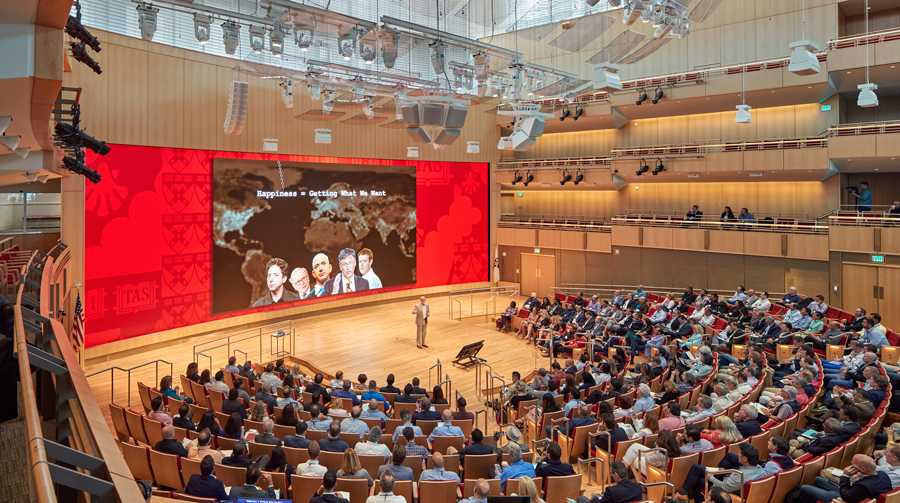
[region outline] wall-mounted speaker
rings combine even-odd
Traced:
[[[240,135],[246,123],[248,108],[249,83],[242,81],[233,81],[224,123],[224,130],[225,134]]]

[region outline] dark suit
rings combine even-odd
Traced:
[[[228,456],[222,459],[222,463],[221,464],[229,466],[242,467],[249,467],[252,461],[246,456],[235,457],[233,454],[232,456]]]
[[[252,307],[258,307],[272,305],[277,303],[292,302],[290,301],[300,300],[299,295],[293,291],[285,288],[280,298],[277,302],[273,301],[270,291],[268,292],[262,297],[253,302]]]
[[[328,278],[322,286],[324,290],[320,294],[316,294],[316,289],[317,283],[314,283],[311,287],[310,293],[308,298],[320,297],[331,294],[333,278]]]
[[[185,493],[192,496],[208,498],[213,498],[217,500],[227,500],[228,496],[225,490],[223,482],[211,476],[203,476],[199,474],[192,474],[185,488]]]
[[[196,425],[189,419],[178,416],[178,417],[173,418],[173,426],[186,429],[192,431],[196,431]]]
[[[383,386],[385,387],[381,387],[379,391],[383,393],[392,393],[397,394],[399,395],[403,391],[394,386]]]
[[[342,452],[346,451],[349,447],[346,441],[340,438],[331,438],[327,437],[319,441],[321,451],[333,452]]]
[[[270,434],[259,434],[255,437],[254,441],[255,443],[271,445],[280,445],[281,441],[278,437],[273,434],[269,433]]]
[[[256,393],[255,398],[257,402],[263,402],[267,405],[271,405],[273,408],[277,407],[277,400],[275,396],[271,394],[263,392],[262,389]]]
[[[760,423],[756,420],[748,420],[735,423],[735,425],[741,434],[744,438],[748,438],[754,435],[760,434],[762,431]]]
[[[886,472],[879,471],[874,474],[859,479],[851,485],[849,477],[841,477],[839,486],[841,499],[847,503],[857,503],[871,498],[875,498],[892,490],[892,485],[889,477]]]
[[[313,497],[310,501],[310,503],[349,503],[349,501],[334,494],[323,494],[318,496]]]
[[[154,450],[163,453],[186,457],[188,454],[181,442],[175,439],[163,439],[154,446]]]
[[[293,435],[288,435],[282,439],[284,446],[288,447],[297,448],[308,448],[310,441],[304,436],[299,436],[295,434]]]
[[[249,498],[274,499],[276,495],[275,494],[274,487],[270,487],[265,491],[254,485],[246,485],[232,487],[230,491],[230,496],[233,502],[243,498]]]
[[[461,464],[464,460],[465,455],[477,455],[496,454],[496,450],[493,446],[480,443],[472,443],[472,444],[464,448],[459,454]]]
[[[354,275],[353,279],[355,291],[364,291],[369,289],[369,285],[367,280],[360,276]],[[337,281],[337,288],[333,288],[331,294],[336,295],[346,293],[350,293],[343,290],[344,286],[344,278],[339,274]]]
[[[418,420],[433,421],[437,420],[437,421],[441,420],[441,414],[435,411],[422,411],[414,414],[412,418],[412,423],[415,424]]]
[[[229,415],[234,412],[238,412],[242,419],[246,419],[247,413],[242,400],[239,398],[233,401],[227,399],[223,401],[222,412]]]
[[[575,474],[573,467],[569,464],[558,461],[549,460],[541,463],[535,468],[536,477],[566,476]]]
[[[627,503],[642,500],[643,493],[640,485],[636,482],[632,480],[623,480],[618,483],[607,487],[603,494],[599,497],[595,496],[590,500],[590,503]]]

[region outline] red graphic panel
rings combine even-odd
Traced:
[[[159,331],[257,311],[284,308],[278,305],[215,316],[211,314],[212,218],[211,212],[212,166],[214,158],[251,159],[365,165],[415,166],[416,170],[416,288],[489,280],[488,205],[488,165],[484,163],[460,163],[406,160],[361,159],[246,153],[123,145],[113,145],[109,155],[99,157],[88,152],[88,163],[104,177],[100,184],[87,184],[85,224],[85,282],[86,346],[90,346]],[[328,302],[327,298],[302,302]]]

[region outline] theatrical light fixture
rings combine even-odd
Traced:
[[[147,40],[152,40],[157,28],[157,17],[159,9],[151,4],[142,2],[139,2],[136,8],[138,15],[141,34],[142,39]]]
[[[572,176],[568,171],[567,169],[563,169],[562,172],[562,176],[560,180],[560,185],[563,186],[568,182],[572,180]]]
[[[11,152],[15,151],[19,145],[21,140],[21,136],[10,136],[2,135],[0,138],[0,144],[4,145],[7,149]]]
[[[210,35],[210,27],[211,19],[209,15],[198,12],[194,14],[194,29],[195,37],[200,44],[204,45],[209,41]]]
[[[737,111],[736,113],[735,122],[741,124],[747,124],[752,122],[751,107],[746,104],[741,104],[736,106]]]
[[[11,115],[4,115],[0,117],[0,135],[4,134],[10,125],[13,119]]]
[[[354,54],[356,42],[356,30],[354,29],[349,33],[339,37],[338,42],[338,51],[345,61],[349,61]]]
[[[639,94],[635,102],[635,104],[639,106],[643,103],[648,100],[648,95],[646,91],[646,90],[641,89],[643,90],[640,90]]]
[[[534,176],[532,172],[527,170],[525,179],[523,184],[526,188],[534,179]]]
[[[650,170],[649,166],[644,159],[641,159],[640,164],[638,168],[635,173],[636,176],[640,176]]]
[[[71,37],[77,39],[93,49],[94,51],[101,52],[101,46],[99,40],[84,27],[81,22],[81,9],[80,2],[75,2],[76,12],[75,16],[69,16],[65,29],[66,33]]]
[[[514,173],[513,182],[512,180],[512,185],[515,185],[522,182],[523,181],[523,177],[517,169]]]
[[[598,90],[613,91],[618,91],[623,89],[620,77],[618,73],[619,69],[618,65],[608,63],[604,63],[595,66],[594,71],[595,69],[594,89]]]
[[[324,97],[322,101],[322,111],[327,114],[329,114],[333,111],[334,107],[334,102],[336,95],[335,91],[327,90]]]
[[[580,167],[576,172],[575,178],[574,179],[574,183],[575,185],[579,185],[584,179],[584,175],[583,171]]]
[[[293,83],[292,79],[282,79],[279,83],[280,88],[283,102],[286,108],[291,109],[293,108]]]
[[[76,149],[75,153],[71,156],[65,156],[62,161],[65,168],[74,173],[82,175],[93,183],[95,184],[101,182],[101,175],[84,164],[84,154],[80,149]]]
[[[234,21],[228,20],[223,22],[221,26],[223,31],[223,41],[226,54],[230,55],[234,55],[240,44],[240,25]]]
[[[369,119],[373,119],[375,115],[374,106],[374,102],[372,97],[368,97],[363,101],[362,108],[364,115]]]
[[[572,113],[568,107],[567,105],[563,110],[560,115],[560,121],[564,121],[567,117],[571,117]]]
[[[580,105],[576,105],[575,111],[573,116],[573,120],[577,121],[584,113],[584,108]]]
[[[249,29],[249,37],[250,47],[253,52],[258,54],[261,53],[264,48],[264,42],[266,30],[265,27],[261,26],[251,25]]]
[[[859,93],[857,101],[857,106],[864,108],[871,108],[876,107],[880,104],[878,98],[875,92],[878,88],[877,84],[871,83],[864,83],[857,86]]]
[[[658,86],[655,91],[654,95],[651,101],[654,105],[659,103],[664,96],[664,93],[662,88]]]
[[[282,57],[284,50],[284,38],[287,31],[283,24],[277,21],[274,24],[270,37],[270,50],[272,54],[278,57]]]
[[[105,155],[110,151],[110,147],[106,143],[91,136],[77,127],[67,123],[60,122],[56,124],[54,129],[56,140],[68,147],[86,147],[101,155]]]
[[[655,176],[664,171],[665,171],[665,167],[662,160],[658,158],[655,166],[651,173],[651,175]]]
[[[102,74],[101,66],[87,53],[84,42],[70,42],[70,46],[73,58],[89,67],[97,74]]]
[[[310,80],[307,85],[310,97],[314,100],[318,102],[321,98],[321,85],[316,81]]]
[[[445,56],[446,48],[445,44],[439,40],[435,40],[430,44],[431,50],[431,62],[434,72],[439,75],[445,73],[446,58]]]
[[[313,37],[313,32],[308,26],[299,25],[294,27],[294,40],[297,46],[300,48],[301,52],[307,52],[312,43]]]
[[[398,54],[399,40],[399,36],[397,32],[384,28],[379,31],[378,36],[381,43],[381,48],[382,62],[386,68],[391,69],[394,67]]]
[[[819,49],[810,40],[801,40],[790,44],[791,54],[789,61],[788,70],[792,73],[804,76],[817,74],[821,72],[821,66],[816,53]]]
[[[586,0],[586,3],[590,6],[592,7],[599,3],[599,0]]]
[[[373,64],[376,58],[376,49],[374,45],[369,44],[365,44],[360,41],[360,56],[365,64]]]

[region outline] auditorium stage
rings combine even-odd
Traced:
[[[537,367],[548,365],[547,359],[540,356],[539,352],[511,333],[500,333],[494,327],[493,316],[486,320],[484,316],[451,321],[448,295],[428,297],[431,308],[426,350],[417,349],[415,344],[416,328],[411,311],[415,300],[394,301],[300,317],[289,322],[296,331],[296,346],[294,355],[329,373],[342,369],[346,378],[355,380],[358,373],[365,373],[383,386],[386,373],[394,372],[399,388],[415,375],[421,379],[423,388],[428,385],[428,369],[439,359],[443,366],[443,372],[451,378],[453,390],[463,393],[473,411],[484,407],[475,391],[475,371],[456,368],[450,364],[462,345],[484,339],[485,345],[480,356],[488,360],[494,371],[508,381],[512,371],[519,370],[523,375]],[[192,358],[194,345],[223,337],[224,333],[182,339],[86,362],[84,371],[88,375],[113,366],[125,369],[158,359],[172,362],[175,382]],[[88,379],[103,410],[111,397],[111,376],[107,372]],[[133,372],[131,387],[131,406],[140,408],[136,385],[139,380],[157,386],[154,364]],[[115,401],[120,404],[127,404],[127,378],[125,372],[116,371],[114,386]],[[250,360],[259,361],[258,339],[231,346],[248,351]],[[214,358],[213,369],[220,369],[225,363],[226,349],[208,351]],[[268,352],[269,342],[267,334],[264,338],[264,357]],[[198,358],[201,370],[208,366],[206,358]],[[168,372],[168,365],[160,365],[160,377]]]

